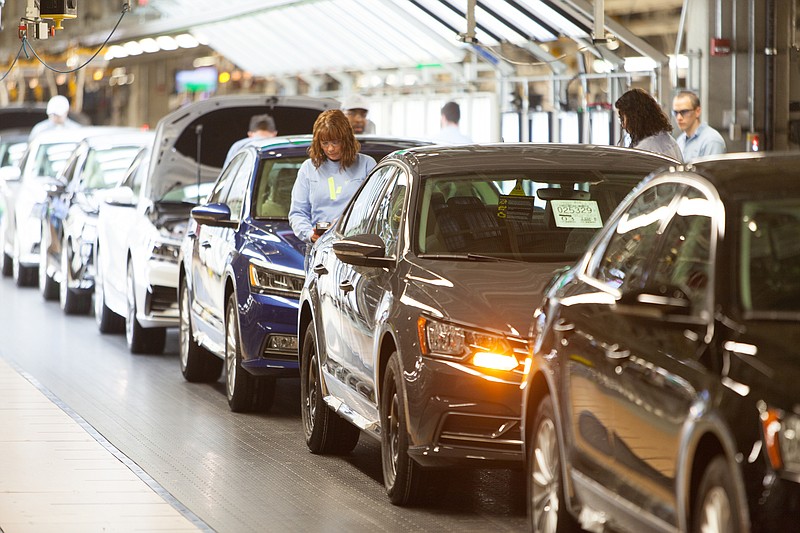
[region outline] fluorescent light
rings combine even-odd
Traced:
[[[126,50],[128,54],[134,56],[143,54],[143,49],[139,43],[135,41],[129,41],[123,45],[124,49]]]
[[[139,44],[144,52],[149,53],[153,53],[157,52],[161,49],[155,39],[147,37],[149,38],[140,39]]]
[[[175,40],[179,47],[184,48],[193,48],[199,45],[198,41],[192,35],[188,34],[180,34],[175,37]]]
[[[105,55],[105,59],[108,60],[116,58],[123,58],[128,57],[129,53],[122,46],[118,45],[111,45]]]
[[[155,39],[161,49],[167,51],[176,50],[178,47],[178,45],[172,37],[163,35],[165,36],[160,36]]]

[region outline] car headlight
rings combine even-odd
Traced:
[[[785,469],[794,473],[800,473],[800,417],[774,408],[769,408],[761,410],[761,419],[767,455],[774,470]]]
[[[426,355],[465,362],[481,368],[510,371],[518,367],[520,363],[511,345],[505,337],[421,316],[418,320],[418,332],[422,353]]]
[[[248,277],[251,291],[256,293],[283,296],[291,298],[298,299],[304,282],[304,275],[288,270],[282,270],[273,266],[268,267],[251,261],[248,267]]]
[[[151,244],[151,259],[173,263],[178,263],[180,249],[180,245],[176,243],[160,241],[161,240],[154,240]]]

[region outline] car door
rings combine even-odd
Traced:
[[[628,338],[637,333],[619,321],[613,309],[621,291],[642,286],[645,269],[655,242],[645,238],[663,231],[672,208],[674,185],[652,186],[629,205],[612,226],[606,228],[602,238],[591,253],[586,271],[575,277],[559,292],[560,316],[553,326],[554,334],[553,345],[559,356],[560,366],[562,420],[566,421],[567,444],[571,458],[570,465],[583,476],[616,493],[619,482],[616,464],[615,413],[620,393],[618,381],[618,359],[626,354]]]
[[[131,230],[137,218],[137,209],[136,202],[146,175],[151,150],[142,150],[134,159],[118,187],[130,189],[130,195],[127,202],[104,201],[100,208],[98,219],[98,245],[102,250],[96,250],[103,274],[104,299],[111,310],[123,316],[126,311],[126,285],[128,241]]]
[[[718,201],[705,189],[689,186],[677,193],[671,218],[665,231],[642,237],[656,243],[650,248],[654,258],[647,265],[644,286],[629,297],[624,289],[615,314],[616,320],[630,333],[621,344],[614,371],[618,388],[613,430],[616,476],[622,481],[620,491],[639,508],[677,528],[677,483],[681,461],[681,452],[687,424],[691,424],[693,409],[700,409],[704,400],[702,392],[708,388],[707,344],[710,340],[713,322],[713,262],[717,239],[715,229],[722,222],[715,219],[722,211]]]
[[[219,309],[219,300],[225,297],[218,295],[219,289],[220,263],[219,254],[221,253],[220,238],[223,228],[204,225],[198,225],[193,236],[191,263],[192,295],[192,305],[196,320],[195,327],[214,343],[219,345],[224,329],[223,317],[225,311]],[[206,200],[206,204],[217,203],[224,203],[241,167],[244,156],[243,154],[233,159],[223,171]]]
[[[333,263],[326,289],[332,292],[327,300],[339,319],[335,322],[324,321],[328,328],[325,332],[326,341],[336,339],[342,341],[337,345],[326,345],[328,352],[327,370],[334,374],[337,367],[345,370],[337,374],[338,388],[343,400],[354,410],[371,421],[376,419],[374,391],[373,330],[377,294],[386,282],[385,270],[346,264],[336,259]],[[372,173],[349,206],[341,233],[341,238],[368,233],[376,211],[386,201],[388,184],[395,179],[396,166],[387,164]],[[329,335],[328,330],[332,327],[338,327],[340,335]]]

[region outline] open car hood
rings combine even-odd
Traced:
[[[183,186],[198,182],[205,183],[213,182],[218,176],[228,151],[233,143],[246,137],[250,120],[253,115],[267,113],[274,117],[279,135],[292,135],[312,132],[314,122],[319,114],[326,109],[338,108],[339,104],[335,99],[294,96],[241,95],[217,97],[192,103],[165,116],[158,123],[155,130],[154,154],[151,159],[144,191],[145,198],[160,200],[166,191],[176,189],[176,182]]]

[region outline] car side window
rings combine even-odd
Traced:
[[[676,206],[675,216],[662,237],[662,244],[656,257],[651,283],[681,288],[691,302],[691,312],[697,316],[707,309],[709,281],[711,273],[712,214],[714,210],[711,201],[700,191],[692,187],[682,194]]]
[[[207,199],[207,203],[221,203],[227,195],[228,190],[230,187],[230,183],[243,160],[244,154],[241,154],[232,160],[219,177]]]
[[[671,219],[675,209],[676,194],[682,186],[674,183],[664,183],[643,190],[620,217],[604,240],[606,244],[604,250],[595,257],[590,268],[590,274],[601,282],[621,291],[628,289],[640,288],[643,283],[648,260],[658,241],[658,237],[664,230]]]
[[[404,205],[408,184],[408,174],[400,169],[377,208],[375,216],[371,224],[369,233],[379,234],[386,246],[386,257],[396,257],[397,246],[400,233]]]
[[[351,236],[367,232],[370,219],[376,205],[380,200],[389,179],[393,177],[396,167],[392,165],[385,165],[372,173],[357,194],[350,207],[348,216],[343,231],[345,237]]]
[[[231,220],[236,221],[241,220],[245,200],[249,189],[250,180],[253,170],[252,157],[249,153],[240,158],[240,162],[235,169],[235,173],[230,181],[232,181],[224,201],[230,209],[231,213]]]

